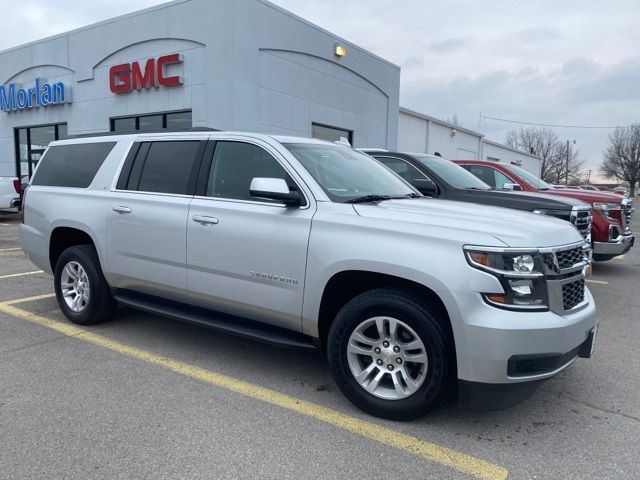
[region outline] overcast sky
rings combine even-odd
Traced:
[[[624,125],[640,121],[640,5],[638,1],[536,0],[525,1],[497,0],[486,2],[467,0],[359,0],[275,0],[277,4],[401,66],[401,105],[441,118],[456,115],[463,126],[481,131],[494,140],[503,141],[506,131],[517,126],[486,119],[480,123],[480,115],[530,122],[594,126]],[[153,0],[23,0],[19,2],[3,2],[3,27],[0,31],[0,50],[162,2]],[[598,169],[608,133],[605,129],[557,129],[560,138],[575,140],[589,168]]]

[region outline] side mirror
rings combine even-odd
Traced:
[[[514,183],[506,183],[503,185],[503,189],[506,190],[518,191],[522,191],[522,187],[518,184]]]
[[[421,193],[426,196],[435,197],[438,195],[438,191],[437,187],[433,181],[427,178],[416,178],[418,179],[413,179],[410,183]]]
[[[252,179],[250,187],[250,196],[273,200],[283,203],[288,206],[298,206],[302,203],[302,198],[299,192],[290,190],[285,180],[280,178],[271,178],[257,177]]]

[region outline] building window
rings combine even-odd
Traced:
[[[111,119],[111,131],[121,133],[140,131],[154,131],[166,129],[175,130],[187,130],[192,128],[192,111],[179,111],[177,112],[172,112],[124,117],[114,118]]]
[[[312,123],[312,136],[313,138],[325,140],[334,142],[343,139],[347,139],[352,146],[353,144],[353,131],[332,126],[318,124],[316,123]]]
[[[16,176],[19,178],[26,176],[30,178],[37,164],[49,143],[53,141],[67,138],[67,124],[50,124],[31,127],[18,128],[14,129],[16,154]]]

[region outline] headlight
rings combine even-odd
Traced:
[[[548,309],[547,290],[542,257],[538,251],[511,251],[507,249],[499,251],[492,251],[484,250],[480,247],[465,247],[465,253],[468,263],[473,267],[494,275],[500,282],[504,290],[502,294],[488,293],[482,293],[487,302],[497,307],[514,310],[544,311]]]
[[[620,204],[616,203],[593,202],[592,206],[594,211],[599,213],[606,218],[610,220],[615,220],[617,219],[610,214],[614,210],[620,210]]]

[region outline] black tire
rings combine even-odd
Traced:
[[[115,311],[116,305],[101,269],[99,259],[95,248],[91,245],[77,245],[68,248],[62,252],[56,264],[54,272],[54,287],[57,301],[60,308],[64,314],[71,322],[82,325],[91,325],[109,319]],[[86,273],[90,285],[89,298],[85,308],[79,312],[75,312],[68,306],[63,297],[61,283],[62,274],[66,265],[73,261],[79,263]]]
[[[455,376],[455,353],[453,340],[445,327],[437,320],[442,314],[415,295],[394,288],[379,288],[359,295],[346,304],[338,313],[330,329],[327,348],[328,358],[334,379],[344,395],[361,410],[378,417],[394,420],[410,420],[424,415],[450,397],[453,392]],[[428,367],[426,377],[420,387],[408,397],[390,400],[375,396],[364,389],[356,380],[348,364],[347,346],[352,333],[364,320],[378,316],[390,316],[402,321],[412,328],[424,344],[428,359]]]

